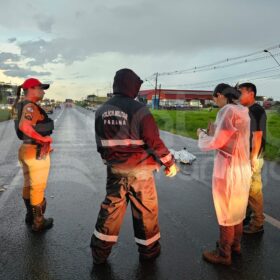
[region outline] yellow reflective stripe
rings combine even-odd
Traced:
[[[121,146],[138,145],[140,146],[145,144],[144,143],[142,140],[124,139],[119,140],[113,139],[109,139],[111,140],[101,140],[101,143],[103,147],[106,147]]]
[[[99,239],[107,242],[117,242],[118,236],[108,235],[103,234],[99,232],[95,229],[94,231],[94,235]]]
[[[160,239],[160,233],[157,234],[153,237],[147,240],[139,239],[135,237],[135,242],[142,245],[147,246],[148,246],[156,241]]]
[[[160,158],[160,159],[163,164],[169,162],[171,159],[172,161],[172,155],[170,152],[167,156]]]

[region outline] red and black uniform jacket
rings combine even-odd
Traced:
[[[170,167],[174,162],[174,158],[160,138],[158,128],[153,117],[148,109],[144,104],[134,100],[138,93],[142,82],[138,76],[132,71],[128,69],[124,69],[117,72],[115,78],[113,87],[114,91],[114,96],[104,104],[96,111],[95,122],[95,126],[97,149],[105,163],[110,166],[126,166],[129,168],[133,168],[142,164],[147,165],[152,165],[158,163]]]

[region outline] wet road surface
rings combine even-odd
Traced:
[[[0,123],[0,187],[5,188],[0,194],[0,280],[21,279],[140,279],[179,279],[280,279],[280,229],[277,223],[280,219],[280,192],[279,188],[280,168],[278,164],[267,162],[263,171],[266,214],[275,219],[265,224],[265,234],[243,239],[243,257],[234,259],[232,267],[213,266],[202,261],[201,255],[204,249],[213,249],[218,236],[218,229],[211,194],[211,178],[213,163],[213,153],[202,153],[198,150],[196,141],[167,133],[162,131],[162,137],[169,148],[177,150],[185,147],[198,158],[191,166],[181,166],[181,173],[175,178],[166,178],[162,171],[156,174],[156,178],[159,201],[159,214],[161,233],[162,254],[155,262],[144,264],[139,263],[137,249],[134,239],[130,206],[128,208],[118,242],[114,247],[107,264],[100,267],[93,267],[89,245],[100,205],[105,195],[105,168],[96,150],[94,131],[94,113],[80,108],[67,108],[55,111],[52,117],[55,119],[54,147],[50,177],[46,194],[48,205],[46,215],[54,218],[54,228],[43,234],[33,234],[24,223],[25,208],[21,198],[22,176],[17,160],[17,150],[20,143],[15,136],[12,122]]]

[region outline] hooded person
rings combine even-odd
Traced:
[[[214,167],[212,179],[212,189],[214,204],[218,221],[220,228],[220,238],[217,249],[212,252],[204,252],[203,256],[206,261],[216,264],[231,265],[231,253],[241,254],[241,248],[240,244],[243,226],[243,220],[245,216],[248,200],[250,186],[251,170],[249,152],[250,121],[247,108],[237,103],[240,93],[234,88],[226,84],[219,84],[215,89],[213,95],[214,101],[220,108],[214,124],[213,133],[206,133],[202,130],[198,128],[198,135],[199,139],[198,144],[199,148],[203,151],[216,150],[214,162]]]
[[[176,176],[177,170],[173,156],[159,137],[159,131],[153,117],[145,105],[135,100],[143,82],[131,69],[120,69],[115,76],[113,86],[113,97],[98,109],[95,116],[95,130],[97,149],[107,169],[106,197],[101,206],[91,241],[92,254],[94,264],[104,263],[110,254],[112,247],[117,241],[120,229],[128,203],[131,202],[135,240],[139,248],[140,260],[148,260],[157,257],[160,253],[160,233],[158,221],[158,201],[153,172],[160,169],[161,164],[165,166],[165,175],[171,177]]]

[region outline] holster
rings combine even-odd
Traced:
[[[36,158],[37,160],[41,160],[42,158],[41,157],[41,153],[42,145],[38,144],[36,147]]]

